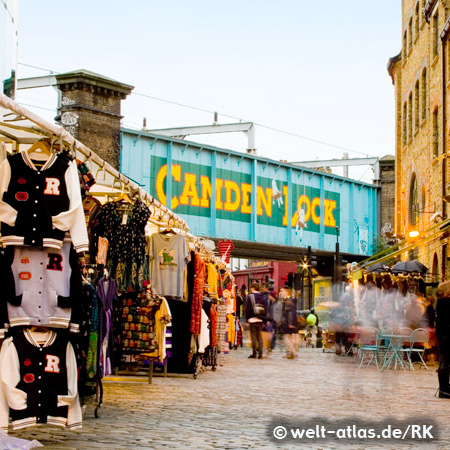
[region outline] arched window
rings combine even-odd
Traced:
[[[422,120],[425,120],[427,116],[427,72],[425,67],[422,73]]]
[[[404,148],[407,144],[407,103],[405,102],[403,106],[403,115],[402,119],[403,121],[402,140],[402,144]]]
[[[417,2],[416,7],[415,16],[416,14],[415,29],[415,33],[416,37],[417,37],[419,33],[420,21],[420,7],[419,2]]]
[[[435,253],[433,258],[432,269],[432,277],[433,281],[439,281],[439,263],[437,254]]]
[[[413,127],[413,100],[412,91],[409,96],[408,115],[408,141],[412,139],[413,133],[412,131]]]
[[[411,178],[411,181],[409,195],[409,223],[412,227],[416,227],[419,222],[419,200],[417,184],[417,178],[414,173]]]
[[[420,97],[420,84],[418,79],[415,86],[415,105],[414,109],[415,121],[415,129],[419,129],[420,115],[419,103]]]

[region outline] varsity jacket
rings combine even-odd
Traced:
[[[88,250],[88,238],[81,197],[81,192],[76,164],[65,155],[52,154],[41,168],[37,168],[26,151],[25,151],[11,156],[0,165],[0,211],[1,231],[4,245],[19,245],[61,248],[66,231],[69,231],[76,251],[81,252]]]
[[[2,285],[0,291],[0,338],[4,336],[5,329],[9,326],[42,326],[54,328],[66,328],[70,326],[70,331],[78,332],[81,318],[82,304],[81,306],[82,278],[77,255],[70,242],[65,242],[62,249],[27,247],[6,247],[0,263],[0,273],[2,273]]]
[[[44,335],[45,343],[41,344],[36,341],[42,333],[35,333],[28,329],[4,341],[0,355],[0,425],[4,432],[8,430],[9,416],[14,430],[36,425],[42,423],[76,429],[82,426],[82,413],[78,397],[77,386],[77,367],[74,351],[65,333],[56,333],[51,331]]]

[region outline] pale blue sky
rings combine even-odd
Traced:
[[[375,156],[394,154],[394,88],[385,68],[390,57],[396,55],[401,47],[401,2],[397,0],[275,0],[182,1],[164,0],[107,1],[19,0],[19,77],[45,75],[46,71],[30,68],[26,64],[60,72],[84,68],[135,86],[135,92],[200,108],[209,111],[219,111],[219,123],[234,122],[228,115]],[[146,116],[148,129],[213,123],[213,115],[132,94],[123,104],[124,125],[139,128]],[[345,150],[327,146],[257,127],[256,146],[260,155],[277,159],[297,160],[340,158]],[[56,106],[56,98],[51,89],[19,91],[18,99],[21,103],[51,109]],[[243,134],[204,136],[203,142],[239,150],[246,149],[247,141]],[[350,174],[367,182],[371,173],[355,169]],[[55,115],[51,110],[30,108],[50,121]],[[350,157],[363,156],[351,152]]]

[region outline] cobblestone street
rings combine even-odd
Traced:
[[[449,401],[434,397],[437,386],[436,367],[409,372],[389,370],[380,374],[374,365],[359,369],[354,357],[345,358],[317,349],[301,348],[297,360],[285,360],[280,347],[264,360],[248,359],[249,348],[242,348],[227,355],[225,365],[214,372],[209,369],[194,380],[192,375],[171,376],[167,378],[155,377],[152,385],[142,382],[104,382],[104,410],[100,418],[94,418],[93,406],[89,404],[82,430],[71,432],[48,427],[34,428],[12,433],[12,435],[28,439],[37,439],[48,449],[182,449],[263,449],[402,448],[450,448]],[[282,420],[293,422],[300,426],[303,421],[320,417],[331,420],[342,419],[352,426],[352,417],[375,422],[389,418],[402,419],[416,417],[436,420],[440,428],[440,440],[430,443],[387,441],[350,443],[334,440],[308,442],[304,439],[293,442],[275,441],[271,436],[273,429],[268,426]]]

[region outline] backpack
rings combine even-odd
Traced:
[[[264,319],[266,315],[265,305],[258,303],[259,304],[255,304],[255,298],[254,294],[250,294],[252,304],[254,313],[256,318],[260,319]]]
[[[306,320],[309,326],[315,326],[316,324],[317,319],[315,315],[311,313],[307,316]]]

